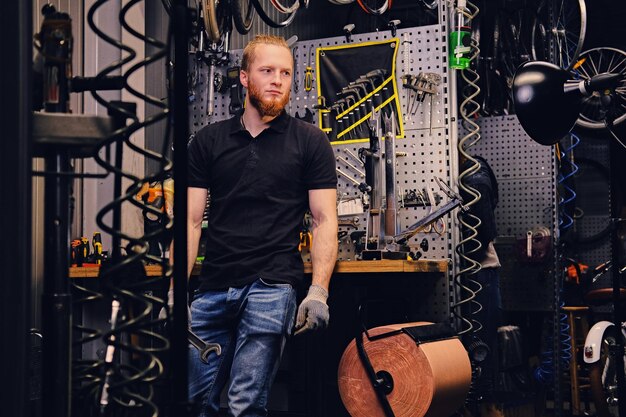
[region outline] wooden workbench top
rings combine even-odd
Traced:
[[[417,261],[399,260],[344,261],[337,261],[336,265],[334,269],[334,273],[445,273],[448,268],[449,261],[445,259],[430,260],[422,259]],[[69,278],[93,278],[98,277],[99,267],[89,266],[91,267],[70,267]],[[162,268],[158,265],[149,265],[145,267],[148,276],[159,276]],[[303,265],[305,273],[310,274],[312,271],[311,263],[308,262]],[[194,276],[200,273],[200,265],[194,266]]]

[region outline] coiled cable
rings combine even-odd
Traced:
[[[572,178],[579,170],[573,159],[573,150],[581,141],[576,135],[571,134],[571,144],[563,150],[557,144],[557,152],[559,171],[557,178],[561,191],[558,206],[558,222],[560,235],[564,236],[574,224],[573,217],[569,214],[568,210],[576,198],[576,192],[571,184]],[[569,324],[566,315],[563,311],[564,304],[563,295],[563,287],[561,283],[558,297],[559,319],[558,331],[559,343],[559,359],[564,367],[568,367],[572,356],[572,350]],[[543,342],[546,349],[540,354],[540,363],[533,373],[536,380],[541,383],[548,384],[554,382],[554,348],[547,348],[554,346],[553,332],[547,332]],[[556,279],[563,279],[564,271]]]
[[[102,358],[84,358],[73,362],[73,392],[74,410],[80,410],[81,415],[135,415],[158,416],[159,412],[154,393],[154,382],[165,374],[161,355],[169,349],[169,340],[155,330],[162,320],[153,318],[155,310],[165,306],[164,300],[151,294],[152,289],[166,288],[172,272],[167,259],[148,254],[149,248],[148,241],[167,232],[173,225],[166,213],[139,200],[134,197],[144,184],[164,180],[171,172],[173,163],[166,157],[170,144],[169,99],[165,101],[138,91],[130,85],[129,80],[138,71],[152,64],[169,62],[170,45],[135,30],[128,22],[126,14],[143,0],[130,0],[119,12],[120,25],[130,34],[143,42],[154,53],[134,63],[137,57],[136,50],[108,35],[95,24],[95,16],[108,0],[98,0],[89,9],[87,15],[88,25],[99,38],[121,51],[122,58],[101,70],[96,77],[96,83],[111,73],[123,73],[124,89],[133,96],[157,109],[152,116],[141,119],[135,112],[133,106],[125,103],[107,100],[93,89],[91,93],[96,102],[106,108],[110,115],[120,120],[118,128],[100,144],[100,149],[94,153],[94,159],[114,180],[114,199],[96,214],[97,226],[112,239],[111,258],[100,267],[98,291],[74,285],[77,294],[74,309],[84,309],[96,302],[104,303],[111,311],[110,329],[105,332],[76,325],[74,346],[81,349],[87,342],[100,341],[106,345],[106,355]],[[120,210],[130,204],[163,219],[163,230],[155,230],[148,235],[134,236],[122,230]],[[165,122],[163,146],[160,153],[136,145],[131,139],[133,133],[160,122]],[[122,168],[122,152],[158,162],[159,170],[151,175],[140,177]],[[160,264],[162,272],[160,276],[147,278],[144,266],[147,262]],[[114,161],[102,157],[113,149],[115,153]],[[122,191],[122,179],[130,184]]]
[[[454,249],[460,259],[458,272],[454,275],[454,282],[456,286],[457,300],[452,307],[452,312],[459,323],[458,334],[462,335],[480,330],[481,324],[465,316],[466,312],[470,311],[470,316],[480,311],[482,307],[475,299],[476,295],[481,289],[481,285],[469,277],[481,270],[481,264],[471,256],[481,248],[481,243],[476,239],[478,235],[477,230],[481,223],[481,219],[466,211],[460,211],[457,215],[461,232],[461,239]],[[459,173],[458,182],[459,189],[471,198],[464,202],[465,207],[470,207],[478,202],[481,197],[479,192],[465,183],[464,179],[478,172],[481,164],[469,154],[469,148],[480,140],[480,127],[473,119],[480,109],[480,104],[475,100],[481,91],[478,85],[479,76],[475,69],[471,66],[461,71],[461,76],[465,84],[462,89],[463,98],[459,108],[462,128],[467,132],[458,142],[458,150],[462,158],[469,160],[472,164],[464,171]],[[479,13],[479,9],[472,2],[467,2],[467,9],[462,11],[470,24]],[[474,62],[480,52],[479,47],[475,39],[471,39],[471,53],[470,62]]]

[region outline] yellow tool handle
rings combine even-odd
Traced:
[[[312,67],[308,66],[307,66],[305,70],[305,74],[304,87],[305,91],[308,92],[312,90],[313,86],[313,80]]]

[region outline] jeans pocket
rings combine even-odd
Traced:
[[[271,288],[278,288],[291,289],[292,285],[288,283],[273,282],[269,282],[263,278],[259,278],[259,281],[264,285]]]

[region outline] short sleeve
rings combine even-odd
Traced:
[[[316,189],[335,189],[337,186],[337,179],[335,159],[332,147],[324,133],[320,130],[316,129],[315,133],[311,135],[311,139],[308,147],[305,180],[307,190]]]
[[[190,142],[188,145],[188,187],[209,188],[211,178],[210,171],[210,149],[211,145],[210,136],[206,130],[201,130]]]

